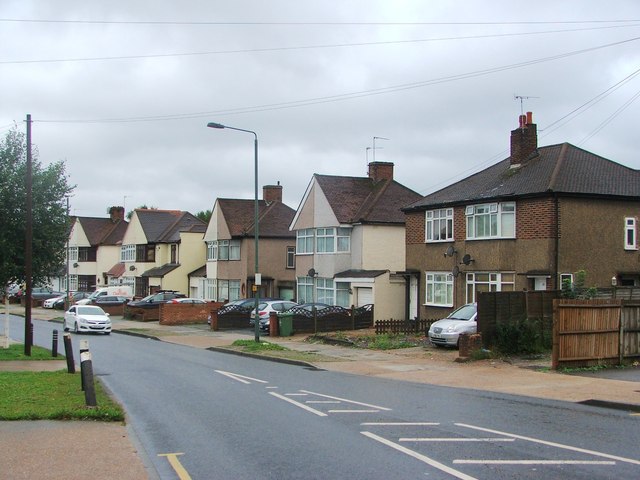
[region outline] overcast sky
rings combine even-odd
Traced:
[[[72,215],[105,217],[108,206],[125,204],[127,211],[141,205],[196,212],[212,208],[216,198],[254,198],[253,135],[241,132],[206,128],[211,121],[257,132],[259,143],[259,185],[281,183],[285,203],[296,209],[313,174],[364,176],[370,160],[395,163],[395,179],[424,196],[508,156],[510,130],[516,128],[521,110],[533,112],[541,146],[568,142],[634,169],[640,168],[638,133],[640,102],[640,1],[512,1],[359,0],[314,2],[298,0],[115,0],[100,2],[81,0],[1,0],[0,5],[0,136],[15,124],[24,132],[26,114],[33,115],[32,138],[43,164],[64,159],[75,193],[71,201]]]

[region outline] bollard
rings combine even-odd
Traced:
[[[85,395],[85,402],[87,406],[93,407],[97,406],[92,366],[91,354],[89,351],[85,351],[80,354],[81,364],[81,373],[83,388]]]
[[[82,358],[83,353],[89,352],[89,347],[88,340],[81,340],[80,342],[79,349],[80,356],[81,360]],[[82,360],[81,363],[81,390],[86,392],[85,387],[86,389],[85,382],[85,377],[82,370],[83,368]]]
[[[58,355],[58,330],[54,328],[52,338],[52,357],[57,357]]]
[[[67,363],[68,373],[75,373],[75,364],[73,355],[73,351],[71,341],[71,335],[67,332],[63,337],[64,344]]]

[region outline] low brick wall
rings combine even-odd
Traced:
[[[199,323],[206,324],[208,316],[213,309],[218,309],[223,304],[220,302],[209,302],[205,304],[194,304],[170,303],[160,305],[159,314],[159,325],[166,325],[197,324]]]
[[[107,306],[105,305],[101,306],[102,309],[111,316],[124,316],[125,304],[120,304],[122,305],[111,305]]]
[[[461,334],[459,338],[459,357],[465,358],[469,358],[473,352],[482,349],[482,338],[481,334],[475,333],[477,334]]]

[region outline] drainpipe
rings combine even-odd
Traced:
[[[556,290],[561,290],[562,286],[559,283],[559,237],[560,233],[559,216],[559,201],[557,193],[554,192],[553,198],[554,196],[555,232],[555,259],[554,257],[555,266],[554,266]]]

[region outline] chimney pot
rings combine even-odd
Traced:
[[[511,149],[510,161],[511,165],[520,165],[526,163],[527,158],[537,149],[537,125],[533,123],[532,116],[532,112],[527,112],[527,115],[519,115],[519,128],[512,130],[510,139]]]

